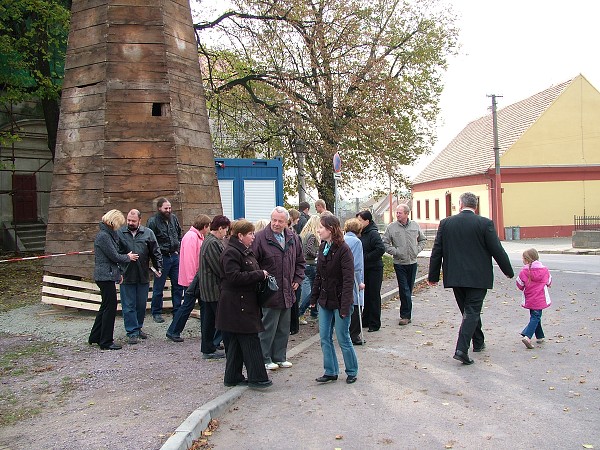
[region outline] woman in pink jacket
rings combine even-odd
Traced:
[[[530,310],[530,321],[523,331],[521,332],[523,344],[529,349],[534,348],[531,339],[535,333],[537,343],[543,343],[544,335],[541,322],[542,310],[550,306],[551,302],[548,289],[551,285],[552,279],[548,269],[539,260],[539,254],[533,247],[523,252],[523,261],[525,265],[521,270],[516,281],[517,288],[523,291],[523,301],[521,306]]]
[[[185,292],[182,304],[175,314],[173,320],[166,333],[166,337],[174,342],[184,342],[181,333],[184,328],[196,302],[196,298],[194,291],[193,281],[199,269],[199,257],[204,238],[208,232],[211,219],[207,215],[201,214],[195,218],[193,225],[181,240],[180,251],[178,281],[180,285],[184,287]]]

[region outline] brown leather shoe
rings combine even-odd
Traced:
[[[411,319],[405,318],[401,318],[398,323],[400,326],[404,326],[409,324],[410,322],[411,324]]]

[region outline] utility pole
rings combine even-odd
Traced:
[[[502,196],[502,191],[499,148],[498,130],[497,119],[497,104],[496,100],[499,96],[493,94],[487,96],[492,98],[492,107],[493,135],[493,144],[495,163],[495,171],[493,181],[492,206],[492,219],[495,225],[497,233],[502,240],[505,238],[504,234],[503,219]]]

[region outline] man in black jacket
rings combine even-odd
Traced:
[[[308,202],[304,201],[299,203],[300,217],[298,223],[294,227],[294,228],[298,235],[299,235],[310,217],[310,206]]]
[[[120,295],[124,322],[129,344],[137,344],[140,338],[146,339],[147,335],[142,330],[144,321],[149,290],[149,264],[150,260],[158,273],[162,272],[162,258],[156,238],[152,230],[141,225],[141,214],[139,210],[133,209],[127,214],[127,225],[118,230],[120,254],[132,252],[139,255],[138,261],[132,261],[126,266],[123,276],[123,281],[120,286]]]
[[[154,278],[151,311],[154,321],[158,323],[162,323],[166,320],[162,317],[163,297],[163,292],[167,277],[171,280],[171,286],[173,311],[173,316],[181,304],[183,296],[183,287],[179,285],[178,281],[179,263],[179,254],[180,244],[182,237],[182,231],[177,218],[172,212],[171,203],[165,198],[160,198],[157,202],[157,213],[150,217],[146,225],[154,232],[163,258],[163,271],[161,275]]]
[[[510,279],[515,275],[507,254],[501,244],[492,221],[476,214],[478,199],[473,193],[468,192],[461,195],[459,199],[460,214],[441,220],[431,254],[428,278],[429,285],[438,285],[441,267],[443,272],[443,283],[445,288],[453,288],[455,298],[463,317],[458,337],[454,358],[465,364],[473,364],[473,360],[469,357],[468,352],[472,339],[474,352],[480,352],[485,348],[485,344],[480,315],[487,289],[492,289],[494,276],[491,258],[494,259],[504,274]]]

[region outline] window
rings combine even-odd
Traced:
[[[439,199],[435,199],[435,220],[439,220]]]
[[[419,200],[415,203],[417,203],[417,219],[421,219],[421,207],[420,200]]]
[[[425,219],[428,220],[430,218],[429,213],[429,200],[425,200]]]

